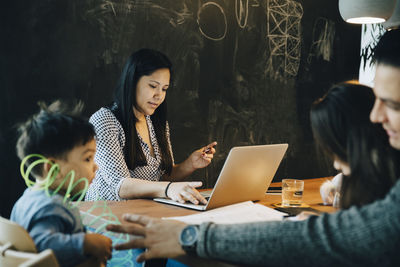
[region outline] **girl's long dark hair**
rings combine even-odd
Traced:
[[[137,108],[136,95],[136,87],[138,82],[141,77],[151,75],[154,71],[165,68],[169,69],[171,74],[170,87],[172,87],[172,65],[169,59],[163,53],[150,49],[141,49],[131,55],[128,59],[124,67],[118,84],[114,94],[114,103],[110,108],[123,127],[126,138],[126,143],[124,149],[125,160],[129,169],[133,169],[138,166],[143,166],[147,165],[147,161],[141,148],[135,125],[138,120],[134,115],[133,111],[133,107]],[[167,120],[167,105],[166,100],[159,106],[151,117],[162,158],[161,167],[169,175],[172,170],[172,156],[169,147],[166,134]]]
[[[333,86],[326,95],[313,104],[310,115],[312,129],[315,138],[320,147],[333,159],[337,157],[341,161],[348,163],[351,171],[350,177],[345,177],[342,181],[340,207],[347,208],[353,205],[363,205],[384,197],[395,183],[400,172],[396,164],[399,157],[398,152],[391,147],[388,141],[388,137],[381,125],[370,122],[369,115],[374,103],[375,98],[371,88],[359,84],[344,83]]]

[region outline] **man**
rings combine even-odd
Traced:
[[[211,223],[204,223],[198,226],[189,226],[181,222],[165,221],[144,216],[132,215],[125,215],[124,219],[135,224],[130,225],[108,226],[109,230],[132,233],[143,237],[118,246],[117,249],[138,248],[147,248],[147,251],[139,256],[138,261],[154,258],[175,257],[190,254],[242,264],[280,266],[341,266],[345,265],[358,266],[400,266],[399,250],[400,246],[400,181],[398,181],[384,199],[359,208],[354,207],[332,214],[326,214],[318,217],[314,216],[304,221],[263,222],[233,225],[218,225]],[[379,42],[375,51],[376,64],[375,89],[376,101],[370,116],[372,122],[381,123],[389,137],[391,146],[400,150],[400,29],[385,33]]]

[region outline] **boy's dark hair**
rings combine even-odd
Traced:
[[[92,140],[95,135],[94,127],[87,121],[80,116],[83,106],[83,102],[78,102],[74,105],[70,106],[59,101],[55,101],[47,107],[42,101],[38,103],[40,107],[40,111],[25,122],[18,126],[19,136],[16,147],[18,157],[22,160],[26,156],[32,154],[40,154],[46,157],[51,157],[63,159],[66,157],[68,152],[78,145],[83,145]],[[38,168],[34,168],[32,172],[37,176],[42,176],[42,169]],[[27,161],[27,165],[31,164],[34,159]]]
[[[128,59],[124,67],[118,84],[114,94],[114,103],[110,108],[122,126],[124,130],[126,138],[126,144],[124,148],[124,154],[126,163],[129,169],[133,169],[139,166],[143,166],[147,165],[147,161],[141,148],[140,141],[137,135],[135,124],[138,121],[133,112],[132,107],[137,107],[136,98],[136,87],[138,82],[141,77],[150,75],[157,70],[165,68],[169,69],[170,73],[170,89],[172,86],[172,65],[169,59],[162,53],[158,51],[150,49],[140,49],[131,55]],[[172,155],[168,143],[166,134],[167,120],[167,104],[165,99],[151,117],[160,151],[162,160],[161,167],[169,175],[172,170]]]
[[[373,55],[374,61],[378,64],[382,64],[389,65],[395,67],[400,68],[400,29],[394,29],[396,30],[391,30],[384,33],[380,39],[378,43],[374,49],[374,57]]]
[[[375,98],[371,88],[357,84],[344,83],[333,86],[325,96],[314,103],[311,110],[310,117],[314,137],[319,145],[330,157],[336,157],[350,166],[351,176],[343,179],[340,204],[342,208],[348,208],[352,205],[363,205],[374,201],[385,196],[396,181],[399,174],[397,163],[399,158],[398,153],[390,146],[386,133],[380,125],[374,124],[369,120],[369,115],[374,103]]]

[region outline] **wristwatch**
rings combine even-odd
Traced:
[[[179,241],[183,250],[188,253],[193,254],[197,253],[196,252],[197,241],[199,236],[199,226],[197,225],[187,225],[181,232]]]

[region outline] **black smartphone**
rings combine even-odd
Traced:
[[[266,193],[271,193],[269,194],[278,193],[282,193],[282,187],[270,187],[268,188]]]
[[[304,211],[308,211],[313,212],[318,214],[322,213],[321,212],[317,210],[310,207],[305,208],[297,207],[277,207],[273,209],[289,214],[288,215],[287,217],[295,216]]]

